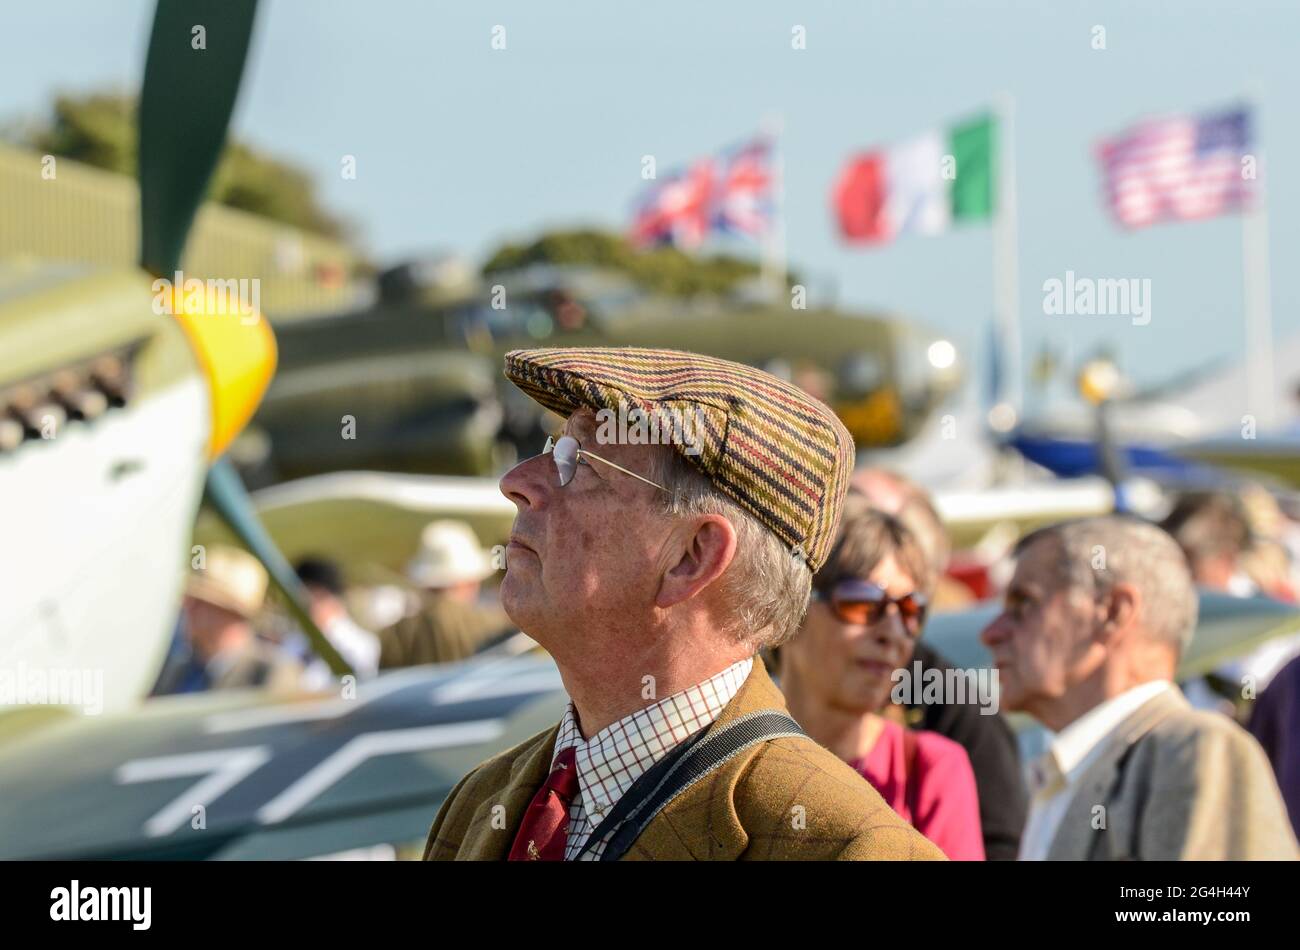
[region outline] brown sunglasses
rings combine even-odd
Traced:
[[[923,626],[928,608],[928,602],[924,595],[916,590],[898,598],[891,598],[884,589],[871,582],[853,578],[836,582],[827,591],[813,590],[814,599],[827,603],[834,615],[843,623],[857,625],[875,625],[885,616],[891,604],[895,606],[906,631],[913,638],[918,637]]]

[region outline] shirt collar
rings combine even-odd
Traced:
[[[1171,688],[1172,684],[1165,680],[1154,680],[1131,688],[1099,704],[1061,730],[1052,741],[1049,751],[1064,777],[1072,783],[1078,778],[1091,755],[1114,730],[1131,714],[1153,697]]]
[[[562,718],[552,761],[566,748],[574,747],[583,810],[597,823],[644,772],[681,742],[713,722],[738,691],[752,670],[753,657],[747,657],[705,680],[618,720],[587,740],[583,738],[574,704],[569,703]]]

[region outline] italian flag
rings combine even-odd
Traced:
[[[833,202],[842,236],[849,242],[882,243],[909,232],[931,235],[945,232],[955,224],[989,219],[994,208],[996,122],[992,117],[985,117],[930,133],[890,148],[880,149],[855,156],[845,166],[835,184]]]

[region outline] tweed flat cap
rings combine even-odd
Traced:
[[[853,440],[831,409],[792,385],[750,366],[686,352],[635,348],[541,348],[507,352],[504,375],[535,401],[565,418],[582,408],[615,412],[637,408],[649,415],[698,418],[701,432],[690,447],[676,440],[672,447],[696,467],[723,493],[730,497],[804,557],[811,571],[819,570],[832,548],[854,458]]]

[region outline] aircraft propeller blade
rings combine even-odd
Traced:
[[[192,221],[205,196],[208,183],[223,148],[250,41],[258,0],[158,0],[148,52],[139,109],[139,168],[141,227],[141,266],[155,276],[171,276],[178,265]]]
[[[190,228],[224,147],[228,125],[240,87],[257,8],[257,0],[158,0],[148,52],[139,109],[139,171],[141,219],[141,266],[155,276],[170,276],[178,267]],[[307,592],[260,522],[243,483],[229,461],[217,459],[210,468],[206,484],[206,498],[250,552],[260,560],[318,654],[337,676],[354,672],[312,620],[306,608]]]
[[[307,602],[308,596],[304,587],[261,523],[246,489],[232,464],[224,457],[215,461],[209,471],[205,488],[206,499],[242,543],[266,568],[272,584],[283,594],[291,612],[311,642],[313,651],[324,660],[337,677],[354,672],[316,625],[303,605]]]

